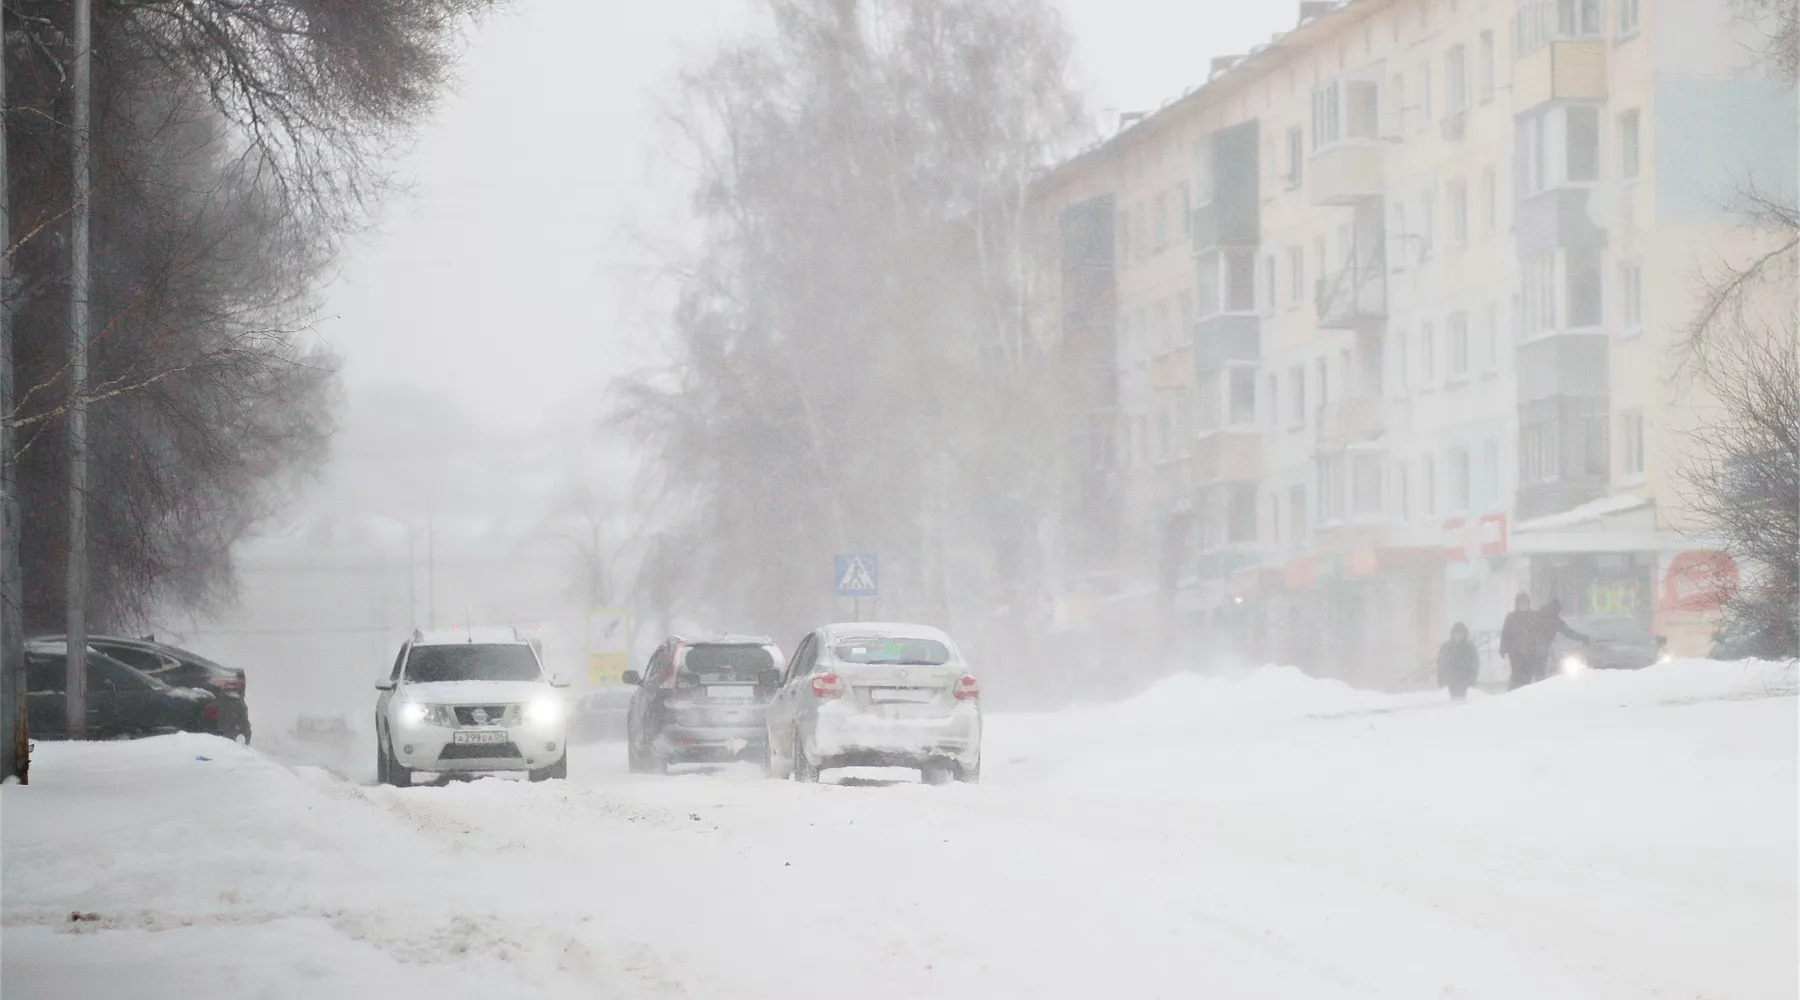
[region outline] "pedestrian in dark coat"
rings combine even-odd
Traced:
[[[1479,656],[1475,646],[1470,640],[1467,627],[1459,622],[1453,625],[1449,640],[1441,646],[1437,656],[1438,684],[1442,687],[1448,688],[1452,699],[1460,701],[1465,699],[1468,691],[1474,684],[1479,672]]]
[[[1590,637],[1573,629],[1562,619],[1560,600],[1553,598],[1537,611],[1531,636],[1532,648],[1541,648],[1544,654],[1536,660],[1533,680],[1543,680],[1548,676],[1549,670],[1548,658],[1555,639],[1559,634],[1583,643],[1591,642]]]
[[[1514,690],[1532,682],[1536,677],[1548,652],[1548,641],[1540,649],[1536,647],[1536,613],[1532,611],[1528,594],[1520,591],[1515,600],[1515,609],[1505,617],[1501,631],[1498,651],[1499,655],[1509,660],[1511,669],[1508,690]]]

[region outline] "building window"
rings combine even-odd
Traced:
[[[1257,420],[1256,393],[1256,370],[1248,367],[1234,367],[1229,370],[1229,424],[1234,427],[1255,427]]]
[[[1637,179],[1640,175],[1640,112],[1634,108],[1619,115],[1618,124],[1620,140],[1621,176],[1626,179]]]
[[[1353,452],[1350,457],[1351,465],[1351,514],[1357,517],[1372,517],[1382,514],[1382,455],[1376,452]]]
[[[1343,454],[1322,456],[1317,462],[1319,517],[1320,524],[1328,524],[1343,520],[1345,507]]]
[[[1221,391],[1221,372],[1217,369],[1201,370],[1196,379],[1196,393],[1198,416],[1198,432],[1205,434],[1217,431],[1221,425],[1222,408]]]
[[[1405,330],[1397,330],[1394,335],[1397,396],[1405,397],[1411,386],[1411,380],[1409,346],[1409,338]]]
[[[1593,247],[1572,247],[1565,251],[1567,272],[1568,306],[1568,325],[1572,328],[1588,328],[1601,326],[1603,322],[1603,289],[1601,249]]]
[[[1180,326],[1179,334],[1180,342],[1184,345],[1191,344],[1193,338],[1194,316],[1193,295],[1190,290],[1183,290],[1178,297],[1178,319]]]
[[[1169,238],[1167,213],[1168,207],[1168,201],[1166,193],[1158,193],[1154,199],[1155,233],[1155,251],[1160,252],[1167,247]]]
[[[1407,262],[1413,251],[1411,235],[1407,227],[1408,220],[1404,202],[1396,199],[1392,205],[1393,229],[1397,242],[1397,248],[1393,256],[1392,270],[1396,272],[1404,270]]]
[[[1462,45],[1457,45],[1450,48],[1446,54],[1446,88],[1447,114],[1453,116],[1463,114],[1468,108],[1467,74],[1466,63],[1466,48]]]
[[[1429,388],[1436,382],[1436,342],[1434,326],[1430,320],[1421,323],[1419,349],[1422,387]]]
[[[1134,257],[1139,260],[1143,260],[1149,256],[1152,233],[1148,218],[1148,207],[1145,203],[1141,202],[1135,206],[1133,228],[1136,241],[1134,248]]]
[[[1304,251],[1298,246],[1290,248],[1288,252],[1290,288],[1289,307],[1294,308],[1301,306],[1305,299],[1304,260]]]
[[[1479,482],[1479,501],[1484,508],[1492,508],[1499,504],[1500,489],[1499,480],[1499,447],[1497,441],[1489,440],[1482,444],[1481,472]]]
[[[1485,167],[1482,174],[1483,202],[1483,235],[1493,236],[1498,230],[1499,194],[1497,184],[1497,172],[1493,166]]]
[[[1304,173],[1304,141],[1302,128],[1297,124],[1287,130],[1287,162],[1286,185],[1289,190],[1297,189],[1302,184]]]
[[[1554,254],[1541,254],[1524,259],[1521,263],[1521,308],[1519,315],[1522,337],[1529,338],[1556,330],[1555,263]]]
[[[1192,441],[1194,437],[1193,422],[1193,401],[1189,393],[1183,392],[1176,397],[1175,418],[1175,430],[1178,451],[1183,458],[1190,454]]]
[[[1634,262],[1621,265],[1620,272],[1621,315],[1623,331],[1627,333],[1634,333],[1642,330],[1643,320],[1642,289],[1642,265]]]
[[[1447,197],[1449,209],[1452,244],[1460,248],[1468,243],[1469,229],[1467,186],[1465,181],[1458,179],[1448,184]]]
[[[1379,96],[1377,83],[1370,81],[1349,81],[1344,84],[1345,108],[1345,135],[1350,138],[1375,139],[1379,137]]]
[[[1303,543],[1308,531],[1306,488],[1302,485],[1290,486],[1289,496],[1290,537],[1293,543],[1297,546]]]
[[[1469,374],[1470,360],[1468,316],[1464,311],[1450,313],[1446,321],[1446,335],[1448,359],[1448,379],[1452,381],[1466,380]]]
[[[1116,234],[1115,238],[1118,251],[1118,255],[1121,266],[1129,265],[1131,261],[1131,225],[1129,211],[1120,209],[1117,214]]]
[[[1189,182],[1185,180],[1178,185],[1178,202],[1180,234],[1184,237],[1190,237],[1192,233],[1192,218],[1193,214],[1192,195],[1192,190]]]
[[[1419,131],[1423,131],[1429,127],[1433,117],[1433,98],[1432,73],[1430,63],[1420,65],[1419,90],[1420,119],[1417,126]]]
[[[1317,151],[1337,141],[1340,137],[1338,84],[1333,82],[1316,88],[1313,93],[1312,115],[1313,135],[1313,149]]]
[[[1436,189],[1434,181],[1427,181],[1422,193],[1420,205],[1421,211],[1419,241],[1419,255],[1421,260],[1428,260],[1433,256],[1435,241]]]
[[[1643,412],[1639,409],[1631,409],[1621,413],[1622,472],[1627,477],[1642,477],[1645,472],[1645,449]]]
[[[1618,15],[1619,22],[1618,27],[1619,37],[1623,38],[1635,35],[1639,30],[1639,8],[1640,0],[1619,0]]]
[[[1265,405],[1267,413],[1267,423],[1270,429],[1277,429],[1280,423],[1279,400],[1279,376],[1273,373],[1267,376],[1265,384]]]
[[[1221,286],[1221,273],[1222,267],[1220,255],[1217,251],[1209,251],[1196,257],[1196,270],[1197,316],[1203,319],[1220,313],[1223,308],[1223,292]]]
[[[1437,512],[1436,483],[1436,469],[1434,456],[1428,455],[1422,459],[1420,487],[1421,491],[1421,506],[1425,515],[1429,517],[1435,516]]]
[[[1567,123],[1567,179],[1572,182],[1590,182],[1599,180],[1599,109],[1591,106],[1571,106],[1564,109]]]
[[[1172,332],[1170,328],[1170,315],[1169,304],[1167,300],[1157,302],[1154,308],[1155,350],[1158,355],[1166,353],[1174,348]]]
[[[1408,107],[1406,103],[1407,99],[1406,79],[1403,73],[1396,73],[1393,78],[1392,85],[1394,113],[1393,129],[1397,133],[1404,133]]]
[[[1316,372],[1318,388],[1318,404],[1321,408],[1330,404],[1332,398],[1330,374],[1330,363],[1328,358],[1319,358],[1316,363]]]
[[[1194,203],[1199,206],[1207,206],[1214,202],[1216,182],[1215,175],[1215,151],[1211,138],[1203,138],[1196,141],[1195,148]]]
[[[1277,258],[1273,253],[1263,257],[1263,293],[1260,311],[1265,315],[1273,315],[1278,305],[1278,287]]]
[[[1305,369],[1303,365],[1295,365],[1290,369],[1289,382],[1290,387],[1289,402],[1289,423],[1291,428],[1299,428],[1305,426],[1307,419]]]
[[[1555,481],[1561,477],[1561,445],[1559,427],[1553,420],[1522,427],[1520,433],[1520,485],[1540,484]]]
[[[1398,516],[1402,522],[1409,522],[1411,518],[1409,471],[1407,462],[1401,461],[1396,463],[1395,472],[1395,497]]]
[[[1257,491],[1254,484],[1232,484],[1227,491],[1227,522],[1226,542],[1231,545],[1256,542]]]
[[[1484,104],[1493,100],[1497,88],[1495,37],[1493,31],[1484,31],[1480,33],[1479,66],[1479,100]]]
[[[1223,252],[1222,260],[1224,268],[1223,283],[1225,295],[1224,309],[1228,312],[1239,313],[1254,313],[1256,309],[1256,283],[1255,278],[1256,258],[1254,250],[1247,248],[1229,248]]]
[[[1282,527],[1280,516],[1280,497],[1278,492],[1272,491],[1267,495],[1268,507],[1269,541],[1278,547],[1282,541],[1281,533]]]
[[[1483,371],[1489,373],[1498,372],[1500,362],[1499,305],[1498,300],[1490,300],[1484,307],[1482,318],[1481,339],[1483,347]]]
[[[1470,508],[1471,492],[1471,471],[1469,451],[1466,447],[1457,447],[1450,451],[1450,483],[1449,510],[1453,512],[1464,512]]]

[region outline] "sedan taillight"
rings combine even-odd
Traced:
[[[978,700],[980,696],[980,685],[978,679],[972,675],[965,674],[956,681],[954,688],[954,697],[959,700]]]
[[[217,721],[219,717],[219,707],[217,702],[211,702],[204,707],[201,713],[201,718],[210,721]]]
[[[819,698],[833,698],[841,696],[845,690],[845,686],[841,678],[834,673],[829,672],[813,677],[811,684],[812,695]]]

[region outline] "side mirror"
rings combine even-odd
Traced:
[[[386,691],[390,691],[395,689],[396,685],[393,680],[384,679],[376,682],[374,686],[377,690]]]
[[[758,676],[758,686],[765,688],[772,689],[781,687],[781,675],[780,671],[769,669],[761,672]]]
[[[571,682],[563,678],[562,674],[554,674],[549,678],[548,682],[551,687],[559,689],[565,689],[571,686]]]
[[[633,686],[638,686],[642,684],[642,676],[637,670],[625,670],[621,676],[622,683]]]

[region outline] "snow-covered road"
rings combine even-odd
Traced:
[[[627,775],[619,746],[580,748],[567,783],[482,782],[401,790],[368,786],[203,737],[39,747],[33,785],[2,792],[5,997],[857,997],[1195,997],[1792,998],[1798,989],[1796,686],[1792,667],[1682,662],[1631,675],[1592,675],[1451,707],[1435,696],[1370,695],[1272,668],[1230,681],[1177,676],[1129,703],[1039,716],[990,715],[982,786],[921,787],[903,773],[858,772],[836,786],[770,782],[746,766],[661,777]]]

